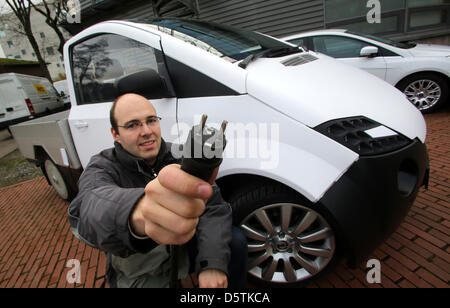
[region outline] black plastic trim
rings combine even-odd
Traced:
[[[363,116],[355,116],[357,117],[342,118],[329,121],[317,126],[313,129],[343,145],[362,156],[369,156],[387,153],[397,150],[406,146],[411,143],[410,139],[397,132],[397,135],[377,138],[373,138],[364,131],[381,126],[381,124]]]
[[[200,72],[178,61],[166,56],[166,62],[169,75],[178,98],[202,97],[217,96],[229,96],[238,95],[240,94],[219,82]]]
[[[368,157],[361,157],[326,193],[319,202],[327,209],[337,222],[338,227],[337,233],[341,235],[345,243],[345,249],[349,264],[353,268],[370,256],[374,249],[394,232],[406,216],[418,193],[419,187],[423,185],[428,165],[427,150],[425,144],[416,139],[408,146],[392,153]],[[399,183],[402,179],[401,173],[405,171],[415,178],[415,184],[411,188],[411,192],[406,194],[400,190],[402,186],[408,185],[408,183]],[[408,168],[411,164],[415,168]],[[406,164],[407,170],[403,169]],[[410,181],[411,177],[406,180]]]

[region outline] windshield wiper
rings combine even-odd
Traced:
[[[274,47],[267,49],[266,49],[257,53],[252,54],[248,56],[243,60],[239,63],[239,67],[244,68],[245,70],[248,65],[248,64],[257,59],[263,57],[277,57],[289,55],[295,53],[303,52],[304,51],[297,46],[276,46],[278,47]]]

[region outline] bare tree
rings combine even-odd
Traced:
[[[19,21],[23,29],[24,33],[28,39],[35,53],[37,58],[40,65],[41,70],[46,78],[52,83],[53,83],[50,73],[48,69],[44,58],[42,54],[37,41],[33,34],[31,20],[31,13],[32,5],[30,5],[30,1],[24,0],[5,0],[6,4],[8,5]]]
[[[32,1],[28,1],[34,9],[45,17],[45,21],[47,25],[51,27],[55,32],[59,39],[59,43],[58,50],[62,56],[63,54],[63,47],[66,41],[66,40],[60,27],[59,24],[67,8],[67,0],[39,0],[39,4],[36,4]]]

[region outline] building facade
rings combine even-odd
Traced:
[[[45,17],[32,9],[31,18],[31,22],[34,36],[40,48],[41,53],[46,63],[53,80],[65,79],[65,71],[63,61],[63,56],[58,52],[59,40],[53,29],[45,23]],[[5,57],[9,59],[37,61],[36,54],[28,40],[28,38],[24,35],[16,16],[10,12],[5,11],[0,16],[0,45]],[[66,37],[70,37],[70,34],[64,30]]]
[[[142,19],[155,17],[155,2],[163,3],[159,11],[164,16],[170,16],[197,17],[201,19],[223,23],[257,31],[279,37],[309,30],[329,28],[345,28],[370,34],[381,35],[399,41],[422,41],[434,43],[450,44],[450,0],[197,0],[173,1],[135,0],[122,1],[116,0],[80,0],[81,24],[74,26],[71,31],[75,33],[88,26],[103,20],[114,19]],[[190,12],[185,2],[193,2],[199,10],[195,13]],[[378,17],[375,21],[371,17]]]

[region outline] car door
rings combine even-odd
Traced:
[[[384,80],[386,77],[386,63],[384,57],[380,55],[373,57],[360,57],[361,48],[369,46],[375,46],[363,41],[347,37],[339,36],[325,35],[323,36],[316,36],[312,38],[312,42],[315,51],[325,54],[337,59],[342,62],[356,67],[366,71]]]
[[[139,36],[140,40],[132,39],[126,35],[114,33],[103,33],[83,40],[73,46],[71,54],[71,68],[74,90],[76,98],[76,104],[72,104],[69,121],[72,136],[83,168],[85,168],[91,157],[104,149],[112,147],[114,143],[110,130],[111,126],[109,118],[109,112],[113,102],[118,97],[117,82],[136,73],[148,70],[152,70],[162,75],[163,63],[159,36],[149,33]],[[162,138],[169,141],[177,137],[176,124],[176,98],[172,97],[150,99],[161,119]],[[172,132],[175,136],[171,137]]]

